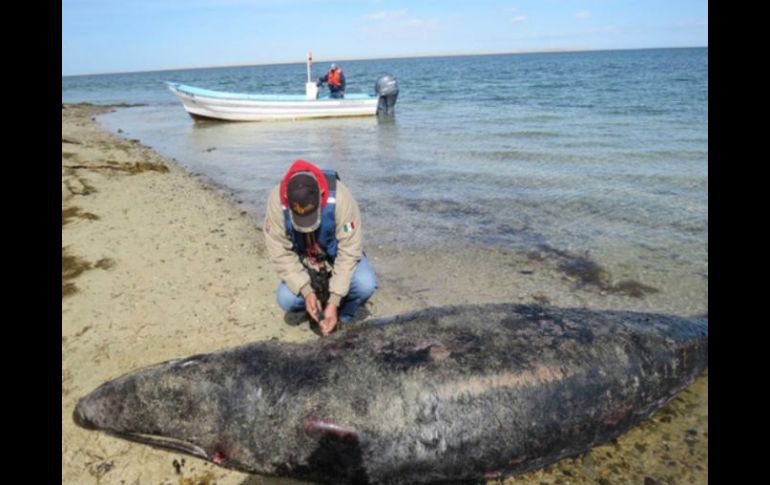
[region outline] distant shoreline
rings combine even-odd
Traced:
[[[675,46],[673,47],[651,47],[608,49],[576,48],[554,48],[493,51],[465,52],[420,53],[380,56],[361,58],[328,57],[323,60],[315,60],[314,64],[335,62],[410,59],[421,58],[466,57],[477,56],[510,55],[595,52],[630,51],[686,49],[707,49],[709,46]],[[175,68],[147,70],[75,74],[62,75],[62,78],[70,78],[92,76],[135,74],[195,70],[250,67],[301,64],[305,64],[305,61],[294,61],[284,60],[258,63],[205,66],[179,67]]]

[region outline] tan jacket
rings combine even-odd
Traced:
[[[329,303],[339,306],[341,299],[348,293],[353,273],[363,251],[363,233],[359,207],[346,186],[339,179],[336,183],[335,232],[338,243],[338,250],[329,284],[330,298]],[[311,292],[310,277],[303,265],[298,254],[292,250],[293,243],[286,233],[284,214],[281,202],[279,185],[274,188],[268,197],[265,221],[263,226],[268,257],[279,277],[293,293],[305,296]]]

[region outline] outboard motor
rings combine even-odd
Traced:
[[[391,115],[393,114],[399,90],[395,77],[389,74],[385,74],[378,78],[375,84],[375,91],[379,97],[377,111],[377,115],[384,114]]]

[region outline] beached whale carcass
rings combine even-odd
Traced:
[[[186,452],[230,468],[267,475],[287,476],[331,483],[409,483],[482,478],[524,472],[609,441],[651,415],[697,377],[708,365],[708,322],[664,315],[499,304],[431,309],[351,327],[323,339],[305,343],[259,342],[215,353],[200,355],[150,366],[101,385],[77,404],[73,418],[82,427],[102,430],[127,439]]]

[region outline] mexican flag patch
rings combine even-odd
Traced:
[[[344,224],[343,229],[345,233],[349,233],[354,231],[355,227],[355,225],[354,221],[351,221],[351,222]]]

